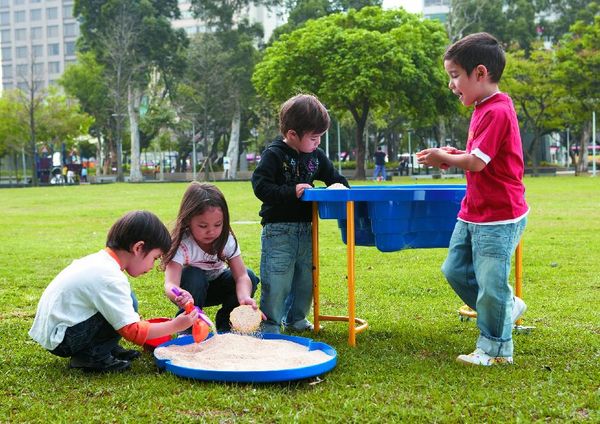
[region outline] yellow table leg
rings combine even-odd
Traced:
[[[522,263],[523,257],[523,240],[521,239],[515,251],[515,296],[522,298],[523,269]],[[476,318],[477,312],[472,309],[466,304],[459,308],[459,313],[460,317],[471,318]],[[515,324],[516,326],[520,326],[522,319],[519,319]]]
[[[318,202],[312,202],[312,258],[313,266],[312,270],[313,286],[313,301],[314,323],[314,334],[318,333],[320,329],[320,319],[319,296],[319,245],[318,226],[319,228],[318,219]]]
[[[522,259],[523,241],[521,239],[516,249],[515,254],[515,295],[522,299],[522,292],[523,274]],[[514,325],[520,326],[522,322],[521,317]]]
[[[349,346],[356,346],[355,309],[355,263],[354,259],[355,249],[355,233],[354,210],[354,201],[348,201],[346,206],[347,208],[347,244],[348,292],[348,312],[349,334]]]
[[[368,327],[368,322],[355,316],[355,262],[354,258],[355,246],[354,221],[354,202],[347,202],[347,254],[348,286],[348,316],[324,315],[320,315],[320,306],[319,280],[320,267],[319,263],[318,220],[318,202],[313,202],[312,217],[312,225],[313,269],[312,273],[313,281],[313,300],[314,322],[314,332],[317,333],[320,329],[320,321],[337,321],[348,322],[349,328],[349,344],[356,347],[356,334],[363,331]]]

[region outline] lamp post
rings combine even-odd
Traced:
[[[192,177],[194,181],[195,181],[197,177],[196,168],[197,159],[196,152],[195,131],[195,125],[194,120],[191,120],[192,126],[192,152],[193,150],[192,157]]]
[[[412,130],[409,129],[408,132],[408,144],[409,156],[408,160],[409,160],[408,174],[409,178],[412,174],[413,170],[412,145],[411,147],[411,136]]]
[[[596,115],[595,111],[593,111],[592,116],[592,156],[593,161],[592,170],[593,168],[592,176],[595,177],[596,175]]]

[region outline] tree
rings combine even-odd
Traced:
[[[442,99],[442,89],[447,83],[440,59],[447,42],[446,34],[440,22],[427,20],[401,10],[384,11],[377,7],[367,7],[360,10],[331,15],[312,21],[292,33],[284,35],[266,50],[263,60],[257,65],[253,78],[257,91],[277,104],[300,91],[314,92],[337,116],[347,112],[352,116],[356,125],[355,142],[357,153],[356,179],[365,179],[365,151],[364,130],[369,113],[388,107],[392,103],[408,114],[410,110],[419,109],[430,115],[438,107],[437,102]]]
[[[587,172],[587,153],[591,132],[591,121],[592,111],[598,111],[600,104],[600,81],[598,77],[600,73],[600,16],[596,16],[592,24],[587,24],[582,21],[576,23],[570,28],[570,32],[562,38],[557,51],[557,56],[559,63],[559,81],[565,88],[568,94],[568,100],[572,113],[572,120],[571,124],[580,129],[579,152],[579,158],[576,169],[577,173]]]
[[[557,63],[554,52],[539,45],[532,51],[530,57],[526,58],[523,49],[508,55],[506,69],[501,81],[501,87],[509,93],[514,102],[524,132],[532,135],[532,141],[525,150],[526,158],[533,164],[535,176],[539,162],[539,146],[542,136],[563,128],[563,116],[566,93],[563,86],[557,82]]]
[[[256,24],[252,24],[246,19],[241,17],[250,4],[271,6],[280,4],[280,0],[192,0],[192,10],[197,18],[202,19],[213,33],[223,49],[222,53],[226,64],[226,72],[221,77],[226,81],[228,106],[223,112],[228,114],[231,123],[230,127],[227,154],[231,159],[231,170],[228,178],[236,178],[240,148],[240,137],[244,116],[244,111],[250,110],[254,95],[251,77],[257,58],[256,46],[261,42],[263,34],[262,28]]]
[[[131,159],[130,178],[133,182],[142,180],[140,162],[139,109],[144,92],[155,69],[164,81],[165,91],[172,87],[171,77],[182,71],[183,67],[182,53],[187,44],[187,38],[183,30],[172,29],[169,19],[178,17],[180,13],[177,0],[111,0],[107,1],[95,0],[77,0],[74,7],[75,15],[81,19],[81,34],[80,45],[82,49],[93,51],[98,61],[104,65],[112,92],[113,106],[112,115],[115,119],[117,143],[117,164],[118,180],[123,181],[121,129],[124,125],[123,118],[128,115],[131,138]]]
[[[109,163],[108,158],[115,155],[115,148],[111,134],[111,106],[108,81],[104,78],[105,72],[104,67],[96,61],[95,55],[90,51],[77,53],[77,62],[68,66],[59,80],[60,84],[70,96],[77,98],[82,110],[94,118],[94,122],[90,129],[90,133],[97,138],[96,151],[96,156],[99,165],[95,171],[99,174],[103,173],[103,164],[105,164],[108,172]]]
[[[0,100],[0,157],[7,155],[12,156],[15,170],[18,169],[17,162],[17,155],[24,151],[29,137],[29,131],[27,123],[27,114],[25,109],[21,103],[17,100],[17,90],[3,91]],[[16,179],[18,181],[18,172]]]
[[[546,10],[550,19],[545,18],[540,21],[539,26],[544,36],[548,38],[553,42],[558,42],[563,36],[569,32],[572,25],[579,21],[589,25],[593,23],[595,18],[600,11],[600,3],[596,0],[547,0]]]
[[[447,23],[447,29],[450,40],[454,42],[469,34],[483,31],[491,33],[508,46],[515,46],[528,52],[531,44],[537,37],[536,13],[543,9],[543,0],[532,1],[528,0],[508,0],[504,1],[488,0],[455,0],[451,2]]]

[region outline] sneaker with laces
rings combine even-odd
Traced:
[[[514,298],[514,302],[511,315],[512,323],[514,324],[524,313],[527,309],[527,306],[525,302],[520,298],[516,296]]]
[[[513,357],[493,357],[487,354],[482,350],[482,349],[478,348],[470,354],[466,355],[460,355],[456,358],[457,362],[458,362],[470,365],[474,365],[487,366],[498,365],[513,364]]]

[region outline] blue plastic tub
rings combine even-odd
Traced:
[[[355,201],[355,244],[361,246],[376,246],[380,251],[388,252],[411,248],[424,248],[447,247],[455,224],[461,201],[466,191],[466,185],[402,185],[400,186],[356,186],[346,190],[338,190],[321,188],[305,190],[302,201],[318,201],[319,216],[323,219],[337,219],[343,242],[347,243],[346,224],[346,201]]]
[[[157,367],[178,376],[187,378],[210,381],[256,383],[262,383],[288,381],[308,378],[323,374],[331,370],[336,366],[337,360],[337,353],[334,348],[324,343],[314,341],[309,338],[276,334],[265,334],[260,337],[267,339],[280,339],[294,342],[307,347],[307,350],[320,350],[331,357],[331,358],[324,362],[316,365],[278,370],[248,371],[224,371],[190,368],[181,366],[173,365],[170,360],[159,359],[155,357],[155,362]],[[185,345],[193,343],[193,337],[190,335],[178,338],[162,344],[158,347],[168,346],[173,344],[180,345]],[[212,337],[212,332],[208,337]]]

